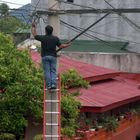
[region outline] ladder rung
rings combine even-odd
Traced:
[[[54,92],[54,91],[58,92],[60,90],[58,89],[51,89],[47,90],[49,89],[43,89],[46,91]]]
[[[47,114],[59,114],[61,112],[44,112]]]
[[[47,137],[52,138],[50,137],[57,138],[61,136],[57,135],[45,135],[45,137]]]
[[[49,103],[53,103],[51,102],[55,103],[59,103],[59,100],[45,100],[45,102]]]
[[[51,126],[58,126],[58,123],[46,123],[46,125]]]

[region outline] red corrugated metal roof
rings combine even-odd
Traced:
[[[105,111],[109,109],[109,110],[124,104],[134,101],[140,100],[140,89],[136,88],[136,86],[127,84],[127,82],[123,81],[118,81],[114,79],[115,80],[105,81],[101,82],[96,84],[96,83],[90,88],[86,90],[87,89],[81,89],[81,95],[77,98],[82,102],[82,106],[83,106],[88,109],[89,107],[90,109],[90,111]]]
[[[75,60],[74,60],[69,57],[65,56],[61,56],[60,59],[59,68],[59,72],[61,73],[68,70],[69,69],[76,69],[82,76],[84,78],[90,81],[97,81],[105,79],[112,78],[120,74],[120,72],[113,70],[97,66],[90,64],[89,64]],[[39,63],[40,61],[40,57],[39,53],[35,52],[31,52],[31,54],[32,58],[35,63]]]
[[[39,53],[35,51],[31,51],[31,57],[34,63],[39,64],[41,62],[41,58]]]
[[[62,72],[63,72],[71,68],[73,68],[77,70],[83,77],[84,78],[90,81],[97,81],[105,79],[112,78],[120,74],[120,72],[113,70],[97,66],[90,64],[89,64],[75,60],[71,59],[70,57],[62,56],[61,55],[60,60],[59,71]]]
[[[119,76],[121,76],[125,78],[126,79],[130,79],[134,81],[136,81],[140,83],[140,73],[124,73]]]
[[[70,59],[69,57],[61,56],[60,59],[59,72],[63,72],[71,68],[73,68],[77,70],[83,77],[91,81],[94,81],[94,83],[90,88],[86,89],[81,89],[81,93],[82,93],[78,98],[81,102],[83,107],[82,109],[83,111],[87,111],[100,112],[109,110],[122,105],[125,104],[135,101],[140,100],[140,90],[137,85],[140,83],[139,78],[135,78],[138,76],[129,76],[131,75],[126,73],[120,75],[120,72],[97,66],[85,63]],[[39,54],[35,53],[33,55],[33,59],[38,62],[37,58]],[[113,79],[111,80],[105,80],[103,79]],[[98,81],[100,81],[100,82],[96,82]],[[102,81],[99,80],[103,80],[103,81]]]

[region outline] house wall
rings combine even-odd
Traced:
[[[132,51],[135,52],[139,52],[140,54],[140,42],[139,40],[140,36],[139,29],[135,27],[130,23],[118,15],[114,13],[115,14],[111,14],[104,19],[95,26],[88,31],[86,32],[88,33],[95,36],[101,38],[99,39],[114,41],[127,41],[130,43],[127,49]],[[97,14],[91,13],[93,14],[72,14],[60,15],[60,19],[72,25],[77,27],[86,28],[93,23],[103,16],[105,14]],[[100,9],[103,8],[112,8],[103,1],[93,0],[74,0],[74,4],[77,4],[91,7]],[[136,0],[114,1],[116,0],[109,2],[116,8],[139,8],[140,4],[140,1]],[[78,33],[68,28],[62,23],[61,24],[61,38],[64,39],[70,39],[77,35]],[[47,20],[47,16],[43,15],[40,19],[40,24],[37,29],[40,34],[44,34],[44,27],[48,24]],[[123,14],[126,16],[139,26],[140,20],[140,14],[138,13],[126,13],[128,14]],[[63,9],[80,9],[84,7],[82,7],[64,3],[60,3],[60,8]],[[40,1],[36,9],[37,10],[46,10],[47,6],[48,0],[40,0]],[[91,40],[91,38],[88,38],[82,35],[77,39],[89,40],[87,39]],[[38,0],[31,0],[32,5],[36,6]],[[42,18],[46,18],[43,22]],[[68,0],[63,0],[66,1]]]
[[[136,135],[140,134],[140,121],[135,124],[126,129],[121,133],[116,134],[118,133],[115,134],[117,135],[115,135],[111,138],[107,140],[136,140]]]
[[[110,137],[109,135],[108,139],[104,139],[105,136],[101,137],[103,136],[99,135],[102,136],[97,138],[99,139],[94,138],[94,137],[89,140],[136,140],[136,135],[140,134],[140,120],[138,121],[132,125],[132,124],[128,127],[126,129],[122,129],[122,131],[119,131],[121,130],[114,132]],[[33,124],[31,120],[27,129],[26,128],[25,140],[33,140],[34,137],[39,134],[42,134],[43,130],[42,129],[43,125],[42,127],[42,123],[41,123],[37,125]],[[84,140],[86,140],[85,138]]]
[[[128,72],[136,73],[140,73],[140,54],[132,53],[120,54],[116,54],[100,53],[72,53],[65,52],[61,53],[72,58],[73,59],[77,59],[77,60],[91,64],[108,68],[121,71]]]

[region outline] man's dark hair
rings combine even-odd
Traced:
[[[53,31],[53,27],[49,25],[48,24],[45,28],[46,33],[47,35],[51,35]]]

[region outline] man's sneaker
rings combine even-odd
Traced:
[[[53,85],[52,84],[51,89],[56,89],[56,87],[57,86]]]
[[[49,86],[46,88],[49,90],[52,88]]]

